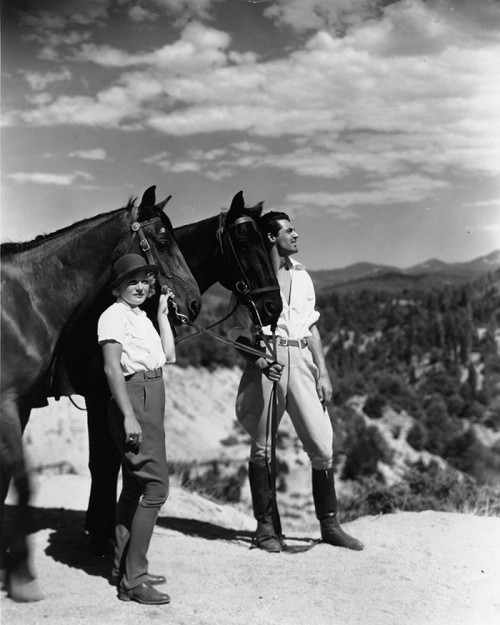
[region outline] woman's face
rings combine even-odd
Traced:
[[[119,297],[132,307],[137,307],[144,303],[148,296],[150,288],[150,284],[148,276],[149,275],[145,270],[144,272],[140,272],[122,282],[118,288],[119,293]]]

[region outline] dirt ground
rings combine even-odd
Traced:
[[[319,544],[306,552],[269,554],[250,548],[254,519],[230,506],[219,505],[175,487],[159,518],[150,548],[150,571],[167,575],[166,591],[172,596],[170,605],[153,607],[118,601],[115,589],[107,583],[111,561],[88,554],[83,530],[84,512],[89,485],[87,476],[63,475],[39,477],[31,536],[34,562],[45,599],[33,604],[15,604],[2,593],[1,614],[3,625],[70,625],[77,624],[112,625],[163,623],[178,625],[494,625],[500,624],[500,518],[432,512],[408,513],[362,518],[344,526],[367,545],[361,553]],[[316,524],[287,532],[286,519],[284,529],[290,548],[309,544],[305,540],[319,537]]]

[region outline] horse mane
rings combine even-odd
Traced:
[[[176,227],[175,229],[176,237],[189,235],[193,230],[198,230],[202,229],[206,226],[210,226],[217,217],[218,219],[218,215],[215,215],[196,222]]]
[[[5,255],[18,253],[32,249],[43,243],[63,234],[74,228],[105,216],[112,216],[125,209],[132,209],[135,205],[137,198],[130,197],[125,207],[119,208],[105,213],[101,213],[97,215],[81,220],[63,228],[48,234],[38,235],[32,240],[24,242],[6,242],[1,244],[0,246],[1,256]]]

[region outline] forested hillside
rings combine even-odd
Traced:
[[[484,444],[488,432],[500,432],[500,272],[498,271],[457,287],[450,286],[426,291],[405,289],[398,294],[380,290],[364,290],[339,294],[334,291],[320,296],[317,307],[321,310],[320,328],[327,350],[327,361],[335,389],[334,404],[341,423],[350,423],[343,413],[345,402],[354,395],[366,396],[363,411],[373,419],[380,418],[386,407],[404,411],[414,419],[414,425],[408,432],[407,441],[416,450],[424,449],[443,458],[454,467],[472,476],[480,483],[498,485],[500,478],[500,444]],[[383,450],[377,450],[376,440],[370,440],[370,430],[359,423],[357,436],[350,436],[350,456],[344,470],[346,477],[356,478],[372,472]]]
[[[439,501],[473,502],[497,501],[495,493],[500,483],[500,273],[498,269],[470,280],[442,284],[433,280],[416,282],[411,279],[388,283],[377,276],[367,285],[366,279],[319,290],[317,306],[321,313],[319,326],[326,350],[326,358],[334,388],[330,411],[336,432],[338,468],[344,479],[355,480],[366,497],[357,495],[357,505],[365,505],[364,513],[373,513],[382,506],[399,507],[402,501],[414,509],[438,506]],[[445,463],[417,464],[409,468],[402,486],[389,488],[381,478],[380,463],[391,464],[393,453],[391,446],[374,425],[388,410],[404,415],[412,425],[405,430],[405,440],[416,452],[428,452]],[[179,363],[210,367],[242,365],[242,361],[233,349],[202,336],[179,344]],[[227,298],[219,291],[209,299],[199,320],[202,326],[224,317],[227,310]],[[352,398],[362,399],[362,413],[352,408]],[[492,506],[498,514],[498,502]]]

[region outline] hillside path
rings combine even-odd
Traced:
[[[269,554],[249,548],[254,520],[229,506],[217,505],[200,497],[175,488],[157,523],[150,550],[151,572],[167,574],[166,590],[172,597],[171,605],[154,607],[118,601],[115,589],[106,582],[110,561],[87,554],[82,528],[88,477],[66,475],[43,478],[36,500],[32,539],[36,569],[46,598],[36,604],[15,604],[2,593],[1,617],[4,625],[83,625],[149,625],[156,622],[177,625],[496,625],[500,622],[500,518],[435,512],[407,513],[361,518],[344,527],[366,543],[365,552],[353,552],[320,544],[304,553]],[[297,532],[294,536],[316,538],[317,534]],[[294,546],[306,543],[290,541]]]

